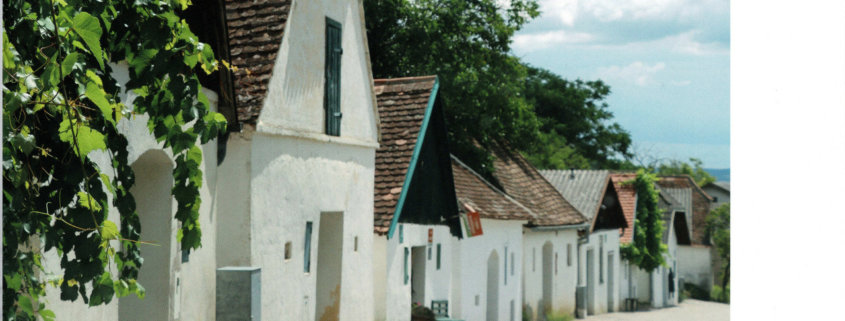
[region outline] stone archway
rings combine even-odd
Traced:
[[[179,262],[176,253],[176,225],[173,215],[174,202],[171,193],[173,182],[173,162],[162,150],[149,150],[144,153],[132,165],[136,178],[135,183],[130,192],[135,199],[136,209],[141,225],[141,240],[155,243],[156,245],[139,245],[144,260],[139,272],[138,282],[146,289],[145,299],[140,299],[133,295],[118,299],[119,320],[174,320],[174,308],[177,308],[177,290]]]

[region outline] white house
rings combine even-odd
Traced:
[[[452,168],[457,196],[462,214],[472,226],[462,225],[463,234],[467,237],[452,245],[452,300],[450,304],[450,315],[453,319],[472,320],[518,320],[522,314],[522,299],[523,225],[534,218],[534,214],[526,207],[483,178],[453,156]],[[479,235],[471,233],[478,224],[479,222],[484,234]],[[477,215],[479,221],[471,221]]]
[[[621,261],[623,274],[622,279],[623,285],[619,290],[620,296],[623,300],[623,309],[629,309],[633,307],[629,301],[634,300],[638,302],[637,306],[645,304],[653,308],[677,305],[680,290],[678,271],[681,262],[679,245],[690,245],[690,234],[686,219],[686,210],[682,202],[672,197],[667,191],[656,186],[659,192],[658,206],[663,210],[663,222],[664,228],[662,243],[666,245],[668,251],[663,255],[667,266],[662,266],[649,273],[631,264],[625,260]],[[611,179],[621,201],[623,211],[629,223],[634,227],[622,231],[621,243],[626,244],[633,241],[633,233],[637,227],[634,223],[637,196],[633,186],[623,183],[635,179],[636,175],[632,173],[611,173]]]
[[[494,176],[504,192],[532,212],[533,216],[523,228],[522,263],[522,292],[523,315],[529,315],[533,319],[545,319],[546,314],[574,314],[578,263],[577,256],[577,249],[579,230],[587,230],[588,220],[560,194],[521,154],[506,143],[494,143],[490,147],[494,160]]]
[[[662,241],[666,245],[667,251],[663,256],[667,266],[662,266],[649,273],[637,268],[631,268],[631,279],[637,290],[636,296],[640,302],[646,303],[652,308],[658,308],[677,305],[679,297],[678,260],[678,244],[689,245],[690,241],[685,213],[682,204],[663,191],[659,191],[659,207],[664,211],[663,218],[664,231]],[[624,288],[622,295],[627,295]]]
[[[231,74],[234,124],[236,131],[229,134],[219,171],[218,201],[217,267],[260,267],[260,312],[263,318],[297,320],[373,320],[373,181],[379,129],[361,2],[348,0],[293,1],[273,0],[233,0],[224,2],[227,28],[228,59],[239,69]]]
[[[711,208],[713,209],[717,208],[723,204],[730,203],[730,183],[726,181],[718,181],[716,182],[709,183],[701,187],[708,195],[712,197],[713,201]]]
[[[714,199],[701,189],[690,176],[686,175],[679,176],[661,176],[657,182],[660,189],[678,202],[683,209],[690,233],[691,245],[679,245],[678,252],[678,277],[686,283],[692,283],[709,292],[719,272],[716,251],[710,245],[710,239],[706,232],[706,217],[710,210]]]
[[[447,147],[446,129],[441,100],[438,96],[439,80],[434,76],[375,80],[375,91],[379,107],[382,144],[376,153],[374,236],[374,307],[376,320],[410,320],[413,303],[429,307],[443,317],[450,316],[452,261],[452,247],[461,233],[451,162]]]
[[[609,170],[542,170],[542,175],[577,209],[588,219],[588,225],[578,244],[578,286],[582,287],[583,295],[581,310],[578,314],[581,318],[586,314],[597,314],[618,311],[621,306],[620,293],[622,275],[619,247],[620,229],[629,227],[624,215],[619,198],[610,180]]]
[[[203,247],[184,255],[176,238],[179,223],[173,218],[177,203],[171,194],[173,183],[172,173],[175,163],[172,153],[163,147],[149,131],[146,114],[122,119],[117,128],[128,140],[128,161],[136,174],[135,184],[130,190],[136,202],[136,208],[142,227],[141,240],[153,242],[158,245],[140,245],[140,251],[145,261],[139,272],[139,281],[146,289],[146,297],[143,301],[133,295],[113,300],[108,304],[90,308],[79,299],[75,302],[61,301],[59,289],[47,287],[47,298],[51,308],[60,319],[75,320],[135,320],[140,316],[148,320],[194,320],[213,319],[215,312],[215,243],[218,220],[216,202],[218,174],[216,160],[217,148],[215,140],[201,146],[203,153],[203,179],[200,191],[201,200],[199,222],[203,229],[202,240]],[[43,262],[47,271],[44,278],[61,277],[62,273],[58,257],[53,251],[45,253]],[[112,173],[110,159],[104,151],[94,151],[89,155],[105,174]],[[113,76],[119,83],[129,82],[128,68],[125,63],[112,64]],[[209,99],[212,111],[217,109],[217,93],[203,88],[203,92]],[[131,93],[123,93],[119,98],[130,108],[135,95]],[[110,204],[110,221],[119,222],[118,210]],[[116,267],[111,267],[112,276],[117,273]]]

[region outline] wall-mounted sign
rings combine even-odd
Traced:
[[[428,245],[431,245],[433,242],[433,228],[429,228],[428,231]]]
[[[480,219],[480,216],[478,212],[468,205],[464,204],[467,213],[461,216],[463,220],[468,237],[473,237],[483,235],[483,231]]]

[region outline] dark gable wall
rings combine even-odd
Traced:
[[[461,236],[458,214],[457,201],[455,194],[454,182],[451,170],[451,162],[447,146],[446,129],[439,97],[437,98],[425,136],[420,154],[406,198],[399,221],[405,223],[430,224],[440,224],[445,220],[450,227],[451,234]]]

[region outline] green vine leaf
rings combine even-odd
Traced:
[[[103,209],[96,200],[90,194],[81,191],[76,194],[79,198],[78,203],[83,207],[96,212],[97,212]]]
[[[113,115],[113,109],[111,105],[105,95],[106,95],[103,89],[93,81],[87,84],[85,94],[87,98],[91,101],[99,108],[103,115],[110,123],[114,124],[115,122]]]
[[[99,20],[86,12],[82,12],[74,16],[72,23],[73,29],[82,39],[91,51],[101,68],[104,68],[103,57],[103,53],[100,44],[100,38],[102,34],[102,30],[99,23]]]
[[[104,221],[100,231],[101,235],[104,240],[114,240],[120,238],[120,234],[118,228],[114,222],[106,220]]]
[[[62,65],[62,73],[61,77],[63,78],[70,74],[80,55],[79,53],[73,52],[66,56],[61,65]]]
[[[59,136],[61,140],[74,146],[74,151],[79,158],[85,158],[91,151],[98,150],[102,150],[106,148],[105,135],[83,124],[76,123],[76,129],[71,130],[70,120],[66,119],[60,124],[59,131]],[[74,141],[74,132],[76,136]]]

